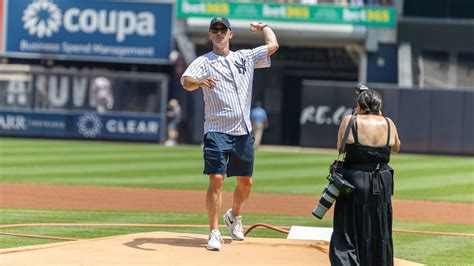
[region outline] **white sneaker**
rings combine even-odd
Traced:
[[[242,216],[233,216],[232,211],[232,209],[229,209],[224,215],[224,221],[229,230],[230,236],[231,234],[232,239],[240,241],[244,240],[244,236],[242,222]]]
[[[166,147],[171,147],[176,146],[176,141],[174,140],[166,140],[164,144]]]
[[[209,236],[207,248],[209,250],[215,251],[219,251],[220,250],[222,245],[224,242],[219,231],[220,230],[214,229],[209,234]]]

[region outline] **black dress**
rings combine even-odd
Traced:
[[[372,147],[359,144],[355,121],[352,128],[355,144],[346,144],[346,153],[342,171],[343,176],[356,188],[350,196],[341,195],[336,199],[333,223],[333,233],[331,238],[329,254],[331,265],[352,265],[375,266],[393,265],[392,216],[392,210],[391,197],[393,193],[393,171],[388,165],[391,150],[389,146],[390,134],[390,124],[386,118],[388,125],[388,132],[387,143],[385,147]]]

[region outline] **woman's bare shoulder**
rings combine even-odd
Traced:
[[[351,114],[344,116],[343,121],[342,119],[342,123],[346,123],[347,124],[353,115]]]
[[[385,117],[391,125],[392,126],[396,126],[395,122],[389,117]]]
[[[352,116],[353,115],[346,115],[342,120],[340,124],[340,128],[345,128],[348,124]]]

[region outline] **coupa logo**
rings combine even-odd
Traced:
[[[30,35],[36,35],[38,38],[49,37],[60,30],[61,24],[67,32],[73,33],[82,32],[87,34],[98,33],[110,35],[114,34],[117,42],[123,42],[128,35],[136,34],[140,36],[154,36],[156,32],[155,27],[155,17],[153,13],[149,12],[142,12],[138,13],[128,10],[110,10],[104,9],[96,10],[91,8],[81,9],[73,7],[65,10],[63,15],[60,8],[51,0],[35,0],[24,10],[22,20],[24,23],[24,28],[28,31]]]
[[[38,0],[27,6],[27,10],[24,10],[22,20],[24,23],[24,28],[28,31],[30,35],[35,35],[39,38],[43,38],[44,36],[51,37],[54,32],[58,32],[61,25],[61,11],[56,4],[51,1],[47,0]]]

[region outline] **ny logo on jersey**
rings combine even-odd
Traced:
[[[246,70],[246,65],[245,67],[246,60],[245,60],[242,58],[240,58],[240,63],[236,61],[235,60],[234,64],[238,70],[239,72],[239,74],[245,74]]]

